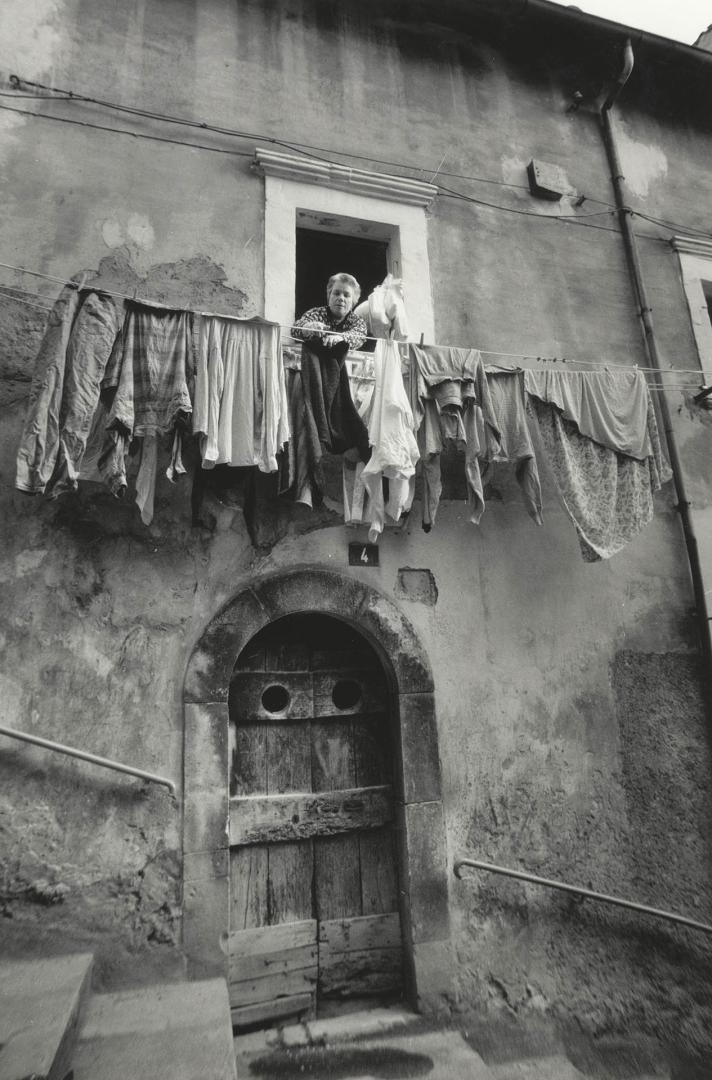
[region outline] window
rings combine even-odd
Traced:
[[[709,383],[712,379],[712,242],[707,240],[675,236],[672,243],[679,256],[684,290],[686,296],[704,382]]]
[[[362,300],[389,270],[404,280],[411,339],[424,334],[427,340],[435,340],[427,241],[427,211],[438,189],[423,182],[355,169],[258,148],[255,165],[265,176],[265,317],[288,327],[307,308],[325,303],[325,285],[332,272],[352,272],[362,285]]]
[[[708,315],[709,316],[711,325],[712,325],[712,281],[703,281],[702,284],[705,297],[707,303]]]
[[[388,271],[388,242],[383,240],[372,240],[304,227],[298,224],[296,230],[296,261],[295,314],[299,315],[309,308],[326,303],[325,285],[331,275],[337,272],[346,272],[352,274],[361,286],[363,300],[383,280]]]

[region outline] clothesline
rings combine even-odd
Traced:
[[[44,304],[31,301],[18,296],[6,293],[0,293],[0,296],[18,303],[23,304],[47,312],[51,311],[50,307]]]
[[[664,375],[674,375],[693,374],[702,378],[703,374],[702,369],[669,369],[662,372],[659,368],[633,364],[627,364],[611,361],[603,363],[564,358],[540,356],[534,353],[496,351],[469,345],[465,346],[443,345],[438,344],[434,347],[451,350],[460,349],[471,349],[485,356],[496,356],[521,360],[533,360],[539,362],[583,365],[583,370],[597,371],[612,368],[620,370],[636,370]],[[192,310],[137,296],[136,292],[128,294],[98,286],[85,286],[103,294],[167,310],[179,311]],[[77,282],[0,261],[0,267],[48,280],[66,287],[79,288]],[[202,311],[195,311],[196,314],[220,317],[238,321],[248,321],[255,316],[242,317],[231,314]],[[280,324],[280,329],[290,331],[304,328],[291,324]],[[35,304],[17,297],[11,297],[19,302],[47,310],[43,305]],[[670,386],[650,385],[656,389],[675,389]],[[374,337],[366,336],[366,340],[374,341],[383,340]],[[398,344],[419,344],[416,342],[402,342]]]
[[[190,310],[140,304],[123,305],[84,285],[83,274],[76,289],[63,291],[43,342],[17,455],[16,488],[53,497],[76,490],[81,479],[98,479],[119,498],[132,486],[142,522],[149,526],[153,518],[156,488],[166,462],[165,477],[172,482],[187,471],[182,456],[188,446],[197,446],[191,502],[195,523],[200,522],[202,496],[220,464],[277,474],[273,494],[313,508],[326,494],[322,455],[357,451],[359,462],[343,459],[342,482],[345,524],[368,524],[370,543],[412,507],[416,492],[416,465],[421,470],[422,527],[428,533],[434,525],[442,493],[441,453],[450,439],[462,446],[469,521],[478,525],[485,508],[487,469],[504,460],[514,469],[528,516],[542,524],[542,502],[537,457],[545,454],[586,561],[611,557],[641,531],[654,515],[653,495],[670,474],[660,444],[656,416],[641,373],[630,380],[637,393],[620,393],[622,379],[575,380],[562,397],[560,380],[527,371],[532,392],[521,371],[498,366],[489,379],[481,354],[410,350],[425,387],[418,386],[416,409],[402,378],[401,356],[394,346],[380,347],[378,387],[361,411],[349,391],[346,367],[328,364],[306,341],[300,350],[301,375],[286,377],[279,324],[262,319],[213,321],[196,342],[197,317]],[[100,413],[102,388],[114,390],[108,413]],[[231,363],[234,347],[249,357],[249,363]],[[132,448],[140,452],[134,477],[128,462]],[[601,493],[606,495],[606,512],[600,513]],[[262,409],[245,408],[251,397]]]

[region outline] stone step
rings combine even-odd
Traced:
[[[49,958],[0,962],[0,1080],[64,1080],[70,1069],[80,1015],[89,992],[93,959],[92,954],[71,954]]]
[[[596,1040],[592,1046],[574,1048],[575,1065],[557,1036],[540,1031],[529,1033],[491,1030],[480,1054],[471,1034],[467,1041],[458,1029],[432,1029],[432,1023],[403,1008],[368,1010],[321,1021],[306,1021],[300,1024],[238,1036],[234,1041],[239,1075],[259,1080],[377,1080],[394,1077],[426,1077],[430,1080],[630,1080],[670,1080],[671,1074],[663,1059],[654,1060],[651,1049],[641,1042]]]
[[[237,1080],[227,985],[223,979],[159,985],[92,996],[87,1003],[73,1060],[73,1080]]]
[[[489,1066],[492,1080],[585,1080],[584,1074],[574,1067],[566,1056],[559,1054],[549,1056],[524,1059]]]

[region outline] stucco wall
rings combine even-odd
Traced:
[[[143,527],[135,509],[94,488],[52,504],[13,492],[14,457],[42,314],[3,298],[0,353],[3,399],[0,503],[3,667],[0,711],[5,722],[179,779],[182,769],[181,683],[191,647],[216,610],[255,576],[307,562],[353,574],[396,599],[422,638],[435,678],[449,861],[466,852],[711,920],[708,758],[686,556],[669,486],[659,498],[655,522],[624,552],[605,564],[586,565],[546,474],[543,529],[529,522],[514,484],[502,476],[479,529],[467,523],[463,503],[445,502],[430,536],[420,531],[418,510],[403,531],[383,536],[379,570],[347,567],[348,532],[334,513],[264,509],[259,550],[252,547],[240,509],[215,506],[208,528],[191,528],[188,481],[173,489],[161,480],[154,524]],[[273,137],[365,156],[337,160],[387,171],[372,155],[402,164],[467,195],[547,218],[511,214],[439,195],[429,215],[428,236],[437,340],[506,352],[645,363],[620,236],[608,211],[612,198],[596,117],[588,108],[566,112],[578,75],[578,57],[448,28],[448,24],[414,25],[388,11],[305,1],[291,3],[39,0],[30,6],[7,0],[0,15],[7,28],[0,71],[253,134],[240,139],[140,120],[77,103],[17,102],[54,120],[0,111],[0,159],[9,210],[0,221],[0,260],[61,277],[101,263],[101,283],[169,302],[251,314],[263,306],[263,180],[249,168],[255,147]],[[3,741],[0,751],[0,833],[3,951],[96,949],[104,984],[180,974],[180,811],[162,791]],[[667,1038],[676,1027],[693,1047],[709,1039],[709,952],[699,938],[628,916],[575,907],[532,888],[479,878],[451,886],[451,910],[458,963],[449,1009],[576,1017],[591,1031],[617,1031],[628,1024]],[[700,226],[696,211],[710,196],[710,134],[693,114],[647,117],[637,83],[617,125],[632,193],[657,217]],[[641,221],[641,249],[664,357],[679,369],[696,366],[694,346],[670,232]],[[703,525],[711,516],[712,416],[692,404],[690,393],[670,396],[696,515]],[[557,209],[528,195],[524,169],[531,156],[555,162],[587,202]],[[404,566],[431,570],[437,590],[408,599],[397,572]],[[130,129],[134,136],[61,122],[58,118]],[[5,285],[28,290],[31,279],[3,271]],[[194,149],[154,140],[181,138],[212,149]],[[705,558],[712,559],[709,529],[700,529]],[[37,279],[39,293],[54,296],[55,286]],[[522,187],[457,178],[458,173]]]

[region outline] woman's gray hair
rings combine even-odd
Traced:
[[[338,273],[331,276],[327,284],[326,292],[328,301],[333,287],[338,283],[350,286],[354,294],[353,306],[357,303],[360,297],[361,292],[361,288],[358,282],[352,275],[345,273]]]

